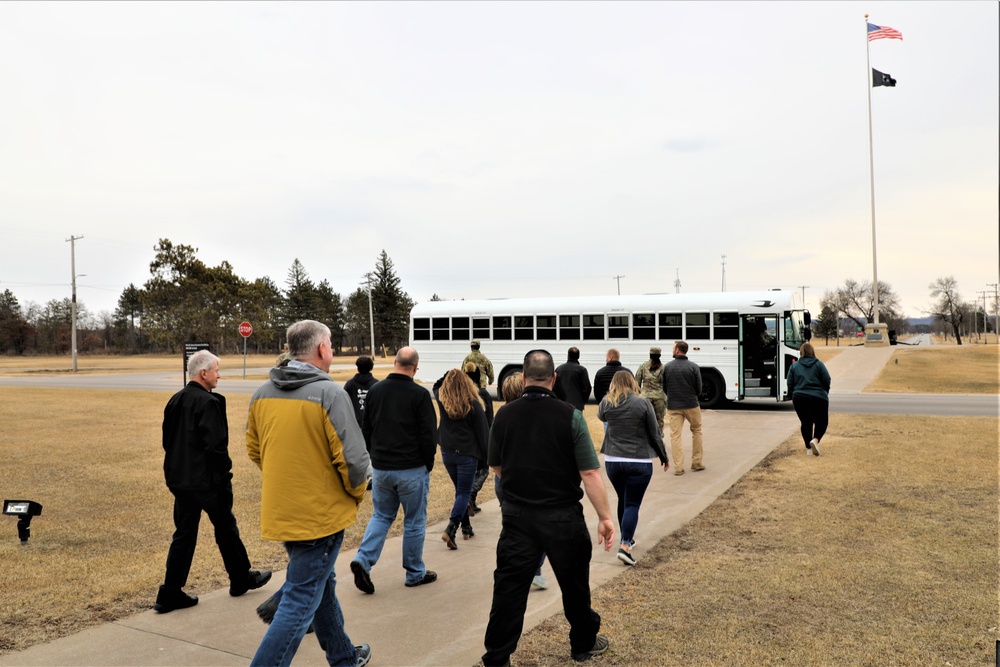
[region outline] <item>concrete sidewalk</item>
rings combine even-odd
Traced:
[[[428,526],[424,557],[427,567],[440,575],[437,583],[406,589],[401,564],[401,537],[388,540],[379,562],[371,571],[377,593],[366,596],[355,588],[348,565],[355,551],[342,552],[337,564],[338,596],[344,611],[346,629],[355,643],[370,643],[373,653],[371,666],[470,666],[480,659],[491,600],[496,541],[500,528],[500,513],[496,501],[491,501],[473,521],[477,537],[459,543],[458,551],[449,551],[440,538],[444,523]],[[233,599],[225,588],[201,596],[198,606],[161,615],[151,610],[0,658],[0,666],[55,665],[248,665],[267,627],[257,619],[254,608],[282,585],[284,572],[277,572],[267,587]],[[644,551],[691,520],[797,429],[797,418],[790,411],[705,411],[705,471],[677,476],[657,468],[644,500],[635,552],[641,566]],[[827,364],[841,391],[860,391],[890,357],[882,350],[850,348]],[[530,592],[524,631],[561,611],[561,595],[548,564],[542,569],[551,586],[548,590]],[[595,548],[591,568],[591,586],[599,586],[626,570],[614,554]],[[325,665],[325,658],[312,634],[306,636],[295,658],[294,665]],[[588,522],[596,536],[596,515],[584,499]],[[690,459],[690,435],[685,433],[686,458]],[[612,509],[616,500],[605,477]]]

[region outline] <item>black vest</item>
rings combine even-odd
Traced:
[[[498,412],[494,421],[492,438],[499,451],[501,466],[501,482],[504,501],[517,505],[537,507],[567,507],[579,502],[583,496],[579,468],[574,454],[573,421],[574,407],[556,398],[552,392],[540,387],[527,387],[521,398],[510,403]]]

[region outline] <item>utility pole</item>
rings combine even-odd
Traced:
[[[721,291],[724,292],[726,291],[726,271],[725,271],[727,255],[724,254],[721,256],[722,260],[722,274]]]
[[[676,293],[680,293],[681,283],[679,276],[679,269],[680,268],[676,269],[676,278],[674,282],[675,291]]]
[[[76,280],[77,276],[75,268],[75,241],[83,238],[83,236],[72,236],[65,241],[71,243],[72,300],[71,301],[71,343],[72,365],[72,371],[76,373],[78,369],[77,360],[77,301]]]
[[[619,296],[621,294],[620,289],[620,279],[626,276],[622,275],[617,275],[612,278],[617,281],[617,292]]]
[[[802,293],[802,300],[803,308],[806,308],[806,299],[805,294],[806,294],[805,290],[811,286],[802,285],[801,286],[797,286],[801,289]]]
[[[997,338],[997,344],[1000,345],[1000,319],[998,311],[1000,308],[1000,299],[998,299],[998,283],[991,284],[987,284],[987,287],[994,287],[994,332]],[[984,304],[984,311],[985,309],[985,302]]]
[[[368,294],[369,306],[370,336],[370,342],[372,359],[375,360],[374,325],[372,295],[372,276],[371,271],[363,275],[366,279],[366,282],[360,284],[366,285]]]

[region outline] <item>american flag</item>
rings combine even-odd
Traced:
[[[902,40],[902,34],[898,31],[890,27],[880,26],[869,23],[867,24],[868,34],[868,40],[873,41],[879,39],[897,39]]]

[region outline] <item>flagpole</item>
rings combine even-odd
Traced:
[[[866,83],[868,103],[869,156],[870,168],[870,188],[872,235],[873,283],[873,307],[874,323],[879,324],[879,288],[877,272],[876,218],[875,213],[875,188],[873,154],[872,107],[871,101],[872,87],[872,75],[870,61],[870,41],[868,37],[868,14],[865,14],[866,28],[865,32],[866,48]]]

